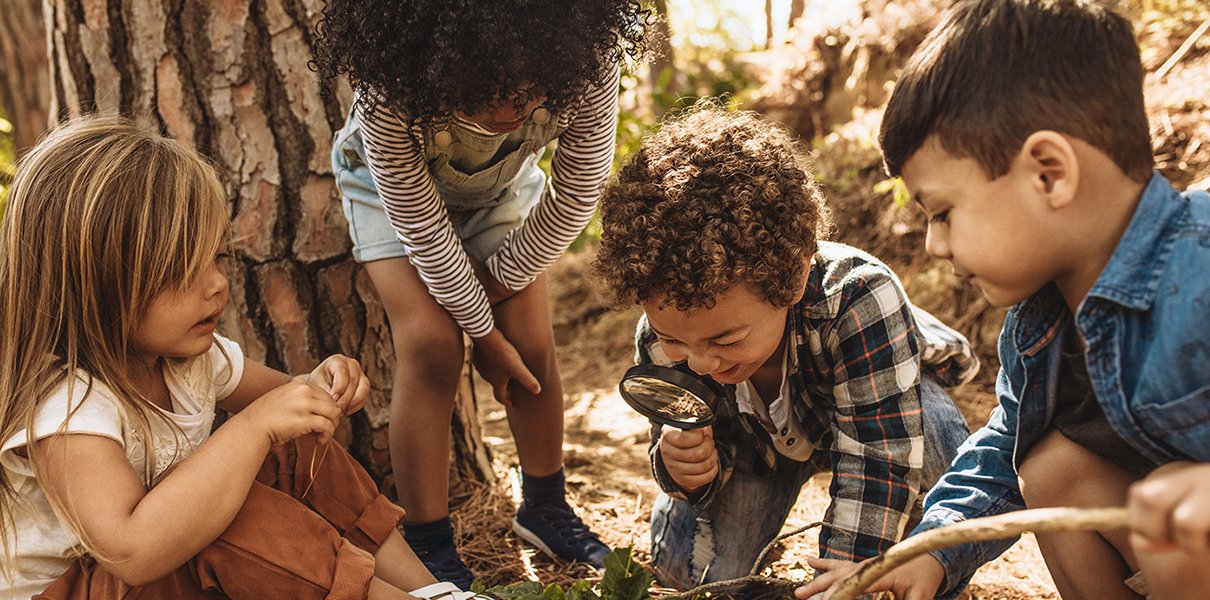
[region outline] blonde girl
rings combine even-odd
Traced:
[[[449,584],[436,583],[395,529],[404,512],[381,496],[367,474],[330,438],[341,417],[362,408],[369,384],[355,359],[332,355],[307,376],[293,378],[245,358],[239,346],[214,332],[228,299],[228,283],[219,259],[227,246],[228,218],[224,191],[210,166],[184,145],[144,131],[120,117],[87,117],[51,132],[19,165],[0,232],[0,535],[3,542],[1,599],[35,598],[460,598]],[[211,435],[216,406],[234,415]]]

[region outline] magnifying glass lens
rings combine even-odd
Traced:
[[[619,385],[622,396],[635,410],[657,422],[685,429],[703,427],[713,423],[715,416],[712,408],[713,392],[700,381],[673,369],[647,365],[631,368]]]
[[[622,385],[633,400],[651,411],[656,412],[668,418],[689,423],[697,422],[711,416],[712,412],[705,401],[679,386],[652,377],[637,377],[623,381]]]

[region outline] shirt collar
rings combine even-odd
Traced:
[[[1129,224],[1109,261],[1088,295],[1108,300],[1136,310],[1148,310],[1154,300],[1166,263],[1170,257],[1180,222],[1185,214],[1186,204],[1180,196],[1159,173],[1155,173],[1145,188]]]

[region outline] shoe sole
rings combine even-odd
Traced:
[[[512,528],[514,533],[524,540],[537,548],[549,557],[556,560],[564,560],[558,556],[533,532],[525,527],[514,517],[512,520]]]
[[[598,571],[604,570],[601,567],[597,567],[589,563],[576,560],[568,560],[558,556],[533,532],[525,527],[514,517],[512,520],[512,529],[516,535],[535,547],[552,559],[559,561],[585,565]]]

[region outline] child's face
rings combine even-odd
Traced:
[[[1033,178],[1016,164],[1004,175],[992,180],[975,159],[955,157],[947,152],[931,137],[904,165],[902,177],[913,198],[929,218],[925,250],[932,256],[949,260],[955,275],[978,286],[993,306],[1007,307],[1025,299],[1057,276],[1063,258],[1059,239],[1053,233],[1047,207],[1038,197]]]
[[[735,285],[719,296],[714,307],[679,311],[673,305],[659,309],[659,298],[643,303],[650,326],[658,336],[665,354],[675,362],[686,361],[689,368],[700,375],[709,376],[722,384],[736,384],[747,380],[764,364],[775,358],[785,333],[788,307],[775,307],[748,283]]]
[[[136,351],[141,355],[154,358],[163,357],[184,358],[198,356],[208,351],[213,341],[213,335],[217,322],[228,299],[228,281],[223,269],[217,260],[210,264],[191,286],[182,291],[168,290],[161,292],[152,303],[136,329],[133,340]]]

